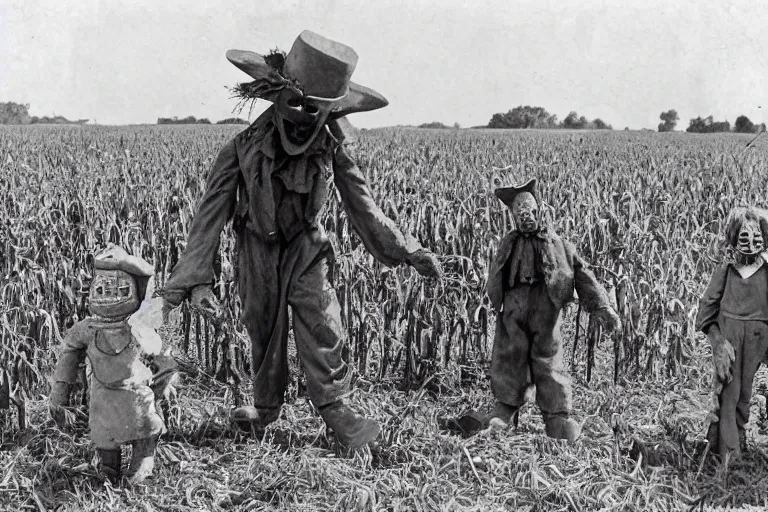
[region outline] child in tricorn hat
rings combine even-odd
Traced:
[[[478,422],[478,427],[490,425],[505,426],[514,417],[525,402],[532,387],[536,388],[536,402],[542,412],[547,436],[574,441],[580,434],[580,425],[570,417],[572,402],[571,382],[563,364],[560,327],[562,306],[573,300],[575,289],[584,310],[595,315],[609,331],[620,328],[620,320],[610,304],[607,293],[577,253],[573,245],[541,225],[535,178],[522,185],[496,189],[495,193],[511,210],[516,228],[503,238],[489,271],[487,292],[497,315],[490,376],[496,403],[494,410]]]
[[[154,288],[154,270],[152,265],[116,246],[111,246],[94,257],[94,275],[89,287],[89,316],[70,328],[60,349],[50,397],[53,418],[61,424],[65,415],[62,408],[69,406],[71,386],[77,381],[78,368],[87,355],[92,370],[90,387],[89,418],[90,435],[100,459],[99,469],[106,477],[117,478],[121,472],[121,445],[131,442],[133,450],[131,461],[126,476],[137,483],[152,474],[157,439],[165,430],[164,422],[156,408],[155,400],[170,392],[176,375],[176,363],[154,329],[161,319],[162,301],[151,301]]]

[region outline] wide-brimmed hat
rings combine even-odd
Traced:
[[[333,105],[329,118],[338,118],[354,112],[370,111],[388,106],[388,102],[382,95],[371,89],[355,83],[350,80],[358,61],[358,54],[350,47],[307,30],[299,34],[279,69],[272,60],[268,61],[264,56],[251,51],[229,50],[226,55],[229,61],[259,82],[251,89],[253,96],[270,101],[275,101],[276,93],[286,86],[296,86],[306,98],[316,101],[329,103]]]
[[[494,192],[497,197],[509,207],[511,208],[514,198],[523,192],[527,192],[533,195],[534,199],[538,202],[537,182],[536,178],[532,178],[523,184],[497,188]]]

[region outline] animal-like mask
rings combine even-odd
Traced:
[[[516,228],[523,233],[535,233],[539,228],[539,213],[538,204],[533,195],[529,192],[523,192],[514,197],[512,202],[511,209]]]
[[[108,318],[114,318],[123,317],[133,313],[138,310],[141,301],[136,280],[133,276],[121,270],[115,270],[95,269],[93,279],[90,284],[89,299],[89,308],[92,314]]]
[[[320,101],[304,95],[294,88],[286,87],[280,93],[275,104],[275,119],[280,137],[281,144],[286,153],[290,155],[297,155],[303,153],[313,142],[325,124],[333,107],[333,103]]]

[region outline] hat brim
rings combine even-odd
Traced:
[[[382,95],[374,90],[350,81],[348,93],[339,99],[328,100],[334,105],[329,115],[329,119],[337,119],[353,113],[376,110],[388,106],[388,100]],[[256,52],[239,50],[229,50],[226,54],[227,59],[238,68],[256,80],[265,80],[273,82],[280,76],[276,70],[267,64],[265,58]],[[274,102],[274,97],[262,97],[266,100]]]
[[[120,270],[137,277],[150,277],[154,275],[154,269],[153,265],[138,257],[130,255],[121,247],[114,245],[110,245],[94,257],[94,268],[105,270]]]
[[[524,192],[531,193],[538,202],[538,196],[536,188],[537,181],[536,178],[532,178],[524,184],[517,186],[501,187],[494,190],[495,195],[510,208],[515,197]]]

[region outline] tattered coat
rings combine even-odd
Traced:
[[[81,364],[87,356],[91,364],[89,415],[90,437],[97,448],[114,449],[124,443],[157,435],[165,431],[164,422],[156,409],[155,392],[152,388],[153,376],[160,376],[176,370],[176,364],[166,347],[148,347],[143,345],[127,321],[87,317],[70,328],[59,351],[57,365],[52,381],[74,384]]]
[[[574,288],[585,311],[590,312],[610,305],[608,297],[603,287],[599,285],[586,263],[577,253],[572,243],[562,240],[558,235],[547,230],[541,230],[536,236],[541,242],[541,264],[549,296],[556,308],[560,309],[568,303],[574,300]],[[497,253],[490,266],[487,288],[487,292],[493,306],[497,312],[502,310],[508,280],[507,265],[516,241],[521,233],[515,230],[506,235],[500,243]]]
[[[392,266],[405,262],[407,256],[422,248],[415,239],[402,233],[374,202],[363,174],[348,154],[348,149],[324,127],[309,148],[301,155],[289,156],[282,153],[272,106],[246,130],[239,134],[222,149],[208,177],[207,188],[191,225],[186,249],[165,286],[166,293],[182,296],[198,285],[211,285],[214,278],[213,264],[221,231],[228,220],[232,218],[237,241],[237,283],[242,305],[242,321],[248,330],[252,344],[254,406],[261,408],[280,407],[287,382],[288,305],[292,307],[295,339],[307,380],[307,389],[314,404],[319,407],[339,399],[347,391],[350,373],[343,358],[346,336],[340,318],[339,305],[328,275],[333,250],[318,218],[329,196],[329,182],[335,184],[349,221],[369,252],[382,263]]]

